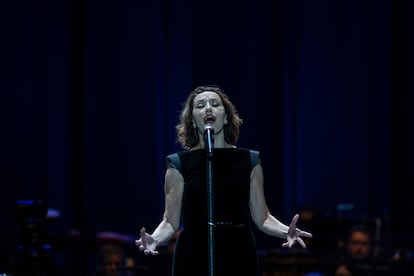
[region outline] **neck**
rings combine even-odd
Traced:
[[[223,131],[218,132],[220,133],[214,134],[214,148],[231,148],[235,146],[229,144],[224,140],[224,136]],[[199,143],[192,149],[197,149],[206,148],[205,142],[204,141],[204,137],[202,133],[199,133]]]

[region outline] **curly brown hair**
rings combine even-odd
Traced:
[[[211,91],[217,93],[221,99],[227,115],[227,119],[228,123],[223,127],[225,141],[230,144],[234,145],[237,141],[240,133],[240,127],[243,121],[240,117],[235,107],[223,90],[216,85],[207,85],[203,86],[199,86],[192,90],[183,105],[179,118],[179,122],[176,126],[177,139],[184,149],[190,149],[197,145],[200,140],[196,131],[193,127],[193,119],[192,115],[193,105],[193,100],[197,95],[206,91]]]

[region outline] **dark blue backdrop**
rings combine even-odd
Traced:
[[[1,3],[1,133],[2,138],[1,159],[0,243],[3,251],[16,245],[15,201],[19,199],[44,199],[50,207],[60,210],[59,229],[63,232],[76,227],[86,237],[92,239],[97,232],[107,230],[135,235],[142,224],[152,230],[160,220],[163,210],[164,155],[181,149],[175,140],[174,128],[182,102],[193,87],[200,84],[217,84],[227,91],[245,121],[238,145],[261,150],[265,175],[265,192],[271,212],[286,223],[299,208],[311,208],[327,216],[336,216],[338,203],[353,203],[356,217],[386,217],[387,229],[393,237],[414,233],[407,219],[414,209],[409,192],[414,180],[413,113],[413,3],[409,1],[300,1],[181,1],[165,0],[143,1],[89,1],[21,0]],[[281,241],[259,237],[259,247],[279,247]]]

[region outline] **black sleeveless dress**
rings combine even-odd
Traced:
[[[259,162],[258,152],[251,151],[247,149],[237,148],[224,149],[216,148],[213,155],[214,211],[215,224],[214,231],[214,271],[216,276],[231,275],[239,275],[254,276],[259,275],[255,239],[249,226],[250,222],[249,199],[250,175],[254,162]],[[202,149],[191,151],[183,151],[167,157],[167,165],[177,167],[183,175],[185,183],[182,205],[181,221],[183,229],[177,240],[173,260],[173,276],[195,275],[200,276],[208,275],[208,233],[207,194],[206,151]],[[173,159],[179,160],[178,165],[174,165]]]

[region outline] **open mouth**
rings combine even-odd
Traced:
[[[210,114],[209,115],[205,115],[204,119],[204,123],[207,124],[214,124],[214,123],[216,120],[215,116]]]

